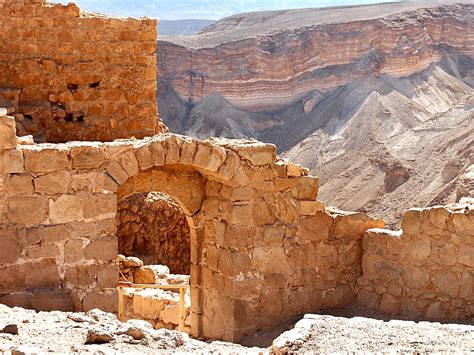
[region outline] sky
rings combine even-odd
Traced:
[[[145,16],[167,20],[192,19],[207,19],[216,20],[239,13],[245,12],[267,10],[274,10],[296,8],[321,7],[344,5],[352,5],[385,2],[389,2],[394,0],[74,0],[77,5],[85,10],[105,13],[111,15],[139,17]],[[50,0],[50,2],[54,2],[67,3],[73,0]]]

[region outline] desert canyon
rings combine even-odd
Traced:
[[[474,350],[474,58],[473,4],[431,5],[416,3],[393,3],[351,7],[263,12],[237,15],[218,21],[197,34],[186,36],[158,36],[156,19],[114,18],[43,0],[0,0],[3,31],[0,41],[0,352],[19,354],[50,352],[183,352],[288,353],[350,351],[467,352]]]

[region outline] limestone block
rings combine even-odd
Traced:
[[[232,208],[230,219],[230,224],[237,225],[251,225],[253,224],[253,220],[254,206],[251,204],[245,204],[243,205],[237,205]]]
[[[473,246],[464,245],[459,248],[458,259],[459,263],[466,265],[472,268],[474,268],[474,246]]]
[[[170,273],[169,267],[162,265],[149,265],[145,266],[139,268],[134,271],[134,277],[135,283],[140,284],[157,284],[160,278],[160,275],[166,275]]]
[[[97,286],[101,288],[113,288],[117,285],[119,278],[119,271],[117,266],[112,264],[108,264],[104,265],[99,265],[95,275],[97,278]]]
[[[21,241],[19,237],[16,229],[12,228],[2,228],[0,231],[0,243],[2,246],[0,249],[0,259],[2,262],[2,264],[8,264],[14,262],[19,259],[22,253],[23,247]]]
[[[96,178],[95,183],[94,192],[115,192],[118,190],[119,184],[120,183],[107,173],[99,173]]]
[[[33,195],[33,184],[32,177],[28,174],[22,174],[20,175],[12,175],[8,184],[8,193],[11,195]]]
[[[217,172],[224,162],[226,157],[226,153],[224,148],[217,146],[213,147],[200,142],[197,146],[197,150],[194,159],[194,165],[209,171],[213,172]]]
[[[3,171],[3,173],[12,174],[16,174],[25,172],[24,163],[24,157],[22,151],[18,149],[11,149],[9,150],[3,151],[2,158],[2,162],[0,163],[0,167]]]
[[[179,305],[168,305],[161,311],[160,316],[160,320],[164,322],[165,323],[169,323],[177,325],[179,324]]]
[[[137,161],[138,161],[140,171],[148,170],[149,169],[154,166],[154,160],[149,145],[145,145],[138,148],[135,153]]]
[[[179,302],[179,296],[173,293],[165,291],[159,290],[149,289],[145,289],[135,293],[133,299],[133,313],[145,319],[156,320],[160,318],[160,315],[165,306],[170,304]]]
[[[48,199],[42,196],[35,196],[31,197],[25,197],[11,198],[7,200],[7,216],[11,223],[23,225],[33,225],[45,223],[48,217]]]
[[[421,209],[410,209],[410,210],[406,212],[403,218],[401,226],[404,233],[405,234],[409,234],[414,235],[418,233],[419,231],[421,220]]]
[[[197,141],[194,139],[187,139],[182,143],[181,148],[181,163],[184,164],[190,165],[194,163],[195,159],[195,157],[198,145]]]
[[[82,303],[83,305],[83,310],[86,311],[97,308],[106,312],[116,312],[118,304],[118,298],[117,293],[115,289],[106,289],[103,291],[93,291],[87,294],[84,298]]]
[[[431,253],[431,243],[429,239],[427,238],[422,238],[420,235],[420,238],[418,238],[408,245],[406,246],[408,254],[409,255],[415,260],[418,261],[423,261],[427,259],[430,255]]]
[[[259,142],[255,142],[249,141],[235,144],[231,144],[231,148],[239,154],[243,158],[250,161],[254,165],[260,166],[269,164],[273,163],[276,159],[276,147],[271,144],[267,144]]]
[[[441,272],[434,275],[433,282],[442,292],[447,294],[452,297],[457,297],[459,294],[459,290],[460,280],[459,275],[451,272]]]
[[[318,201],[299,201],[298,204],[298,211],[300,215],[307,216],[313,216],[318,212],[324,212],[324,204]]]
[[[153,165],[156,166],[160,166],[164,165],[165,161],[165,152],[164,143],[161,139],[157,141],[153,141],[149,144],[149,148],[152,156],[153,158]]]
[[[166,164],[175,164],[179,163],[180,159],[180,141],[178,137],[174,135],[171,135],[166,139],[164,143],[165,159]]]
[[[7,114],[6,110],[2,108],[0,111],[0,151],[4,150],[9,149],[15,148],[17,144],[16,137],[16,133],[15,122],[14,118],[6,115]]]
[[[70,147],[70,154],[72,161],[72,168],[76,170],[80,170],[95,169],[100,167],[105,161],[105,153],[100,143],[90,143],[86,145],[83,144]]]
[[[71,176],[70,171],[59,171],[44,175],[39,177],[34,180],[35,191],[40,194],[64,194],[68,192]]]
[[[53,224],[58,224],[65,223],[82,220],[84,217],[84,210],[81,198],[75,195],[62,195],[56,199],[49,199],[49,215],[50,219]]]
[[[89,219],[97,219],[111,216],[114,217],[117,210],[117,199],[115,194],[95,194],[82,197],[82,203],[84,207],[84,218]]]
[[[293,193],[295,197],[301,200],[316,200],[319,187],[319,179],[309,176],[303,176],[296,179],[296,184],[294,193]]]
[[[125,170],[117,160],[112,160],[108,165],[106,169],[106,170],[108,174],[117,184],[121,185],[127,181],[129,177],[126,171]]]
[[[139,163],[135,155],[132,151],[128,151],[120,156],[118,160],[123,169],[129,177],[136,175],[139,171]]]
[[[23,147],[23,150],[25,162],[25,168],[28,172],[45,173],[53,172],[63,170],[67,170],[69,162],[68,157],[68,152],[66,148],[61,146],[45,144],[46,145],[39,145]]]
[[[36,246],[31,247],[26,250],[26,255],[29,260],[39,259],[44,258],[52,258],[59,257],[60,255],[60,250],[58,246],[53,244],[48,244],[44,245]]]
[[[288,177],[297,177],[304,176],[308,175],[309,170],[297,164],[289,163],[287,165],[287,173]]]
[[[71,263],[76,262],[82,259],[84,256],[83,250],[84,242],[82,239],[71,239],[73,240],[69,240],[65,243],[64,250],[64,259],[65,263]]]
[[[91,259],[96,260],[109,262],[117,258],[118,242],[115,236],[111,236],[109,237],[104,237],[97,239],[91,241],[84,250],[84,254],[87,259]]]

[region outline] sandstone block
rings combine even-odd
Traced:
[[[5,109],[0,109],[0,151],[3,150],[15,148],[17,144],[16,139],[16,133],[15,122],[14,118],[6,115],[7,113]]]
[[[387,313],[392,314],[398,314],[400,310],[400,301],[396,298],[389,294],[383,294],[380,303],[380,310]]]
[[[276,147],[271,144],[267,144],[259,142],[244,142],[237,144],[232,144],[231,147],[243,158],[250,161],[254,165],[260,166],[269,164],[273,163],[276,159]]]
[[[319,179],[309,176],[303,176],[296,179],[296,184],[294,194],[295,197],[301,200],[316,200],[319,187]]]
[[[419,209],[412,209],[408,211],[407,211],[404,216],[402,221],[402,225],[401,225],[403,232],[407,234],[416,235],[419,231],[421,220],[421,210]]]
[[[116,181],[114,177],[106,173],[99,173],[95,181],[95,185],[94,192],[116,192],[118,189],[120,181]]]
[[[11,149],[9,150],[3,151],[2,158],[2,162],[0,162],[0,172],[2,169],[4,173],[11,174],[17,174],[25,172],[24,163],[24,157],[22,151],[18,149]]]
[[[33,194],[33,182],[32,177],[28,174],[24,174],[20,175],[12,175],[8,184],[8,191],[10,195],[16,194],[17,195],[29,195]]]
[[[105,153],[103,149],[100,144],[94,143],[89,144],[91,145],[73,146],[70,149],[70,154],[72,161],[72,168],[76,170],[80,170],[95,169],[100,167],[104,163],[105,159]]]
[[[84,216],[82,201],[80,197],[75,195],[62,195],[55,200],[50,198],[49,202],[49,213],[50,219],[53,224],[58,224],[65,223],[82,220]]]
[[[165,161],[165,154],[164,145],[163,141],[154,141],[149,144],[149,148],[152,156],[153,158],[153,165],[156,166],[160,166],[164,165]]]
[[[73,263],[78,261],[82,259],[84,256],[83,248],[84,242],[82,239],[71,239],[66,242],[64,248],[64,259],[65,263]]]
[[[99,239],[91,241],[84,250],[85,256],[88,259],[93,259],[101,261],[105,261],[109,262],[117,258],[118,243],[115,237],[104,237]]]
[[[307,216],[313,216],[318,212],[324,212],[324,204],[318,201],[299,201],[298,204],[298,211],[300,215]]]
[[[170,271],[168,267],[163,265],[150,265],[144,266],[139,268],[134,271],[134,279],[136,284],[154,284],[158,283],[159,279],[164,275],[170,274]]]
[[[39,177],[34,180],[35,192],[42,194],[59,194],[68,192],[71,177],[69,171],[57,171],[59,172],[50,173]]]
[[[28,259],[31,260],[39,259],[44,258],[52,258],[59,257],[60,255],[60,251],[58,246],[53,244],[45,244],[47,245],[43,245],[31,247],[27,249],[26,254]]]
[[[161,313],[165,306],[173,302],[179,302],[179,297],[173,294],[173,293],[160,290],[145,289],[135,293],[133,299],[133,313],[145,319],[154,320],[159,319]]]
[[[168,306],[167,306],[161,311],[160,316],[160,320],[164,322],[165,323],[169,323],[177,325],[179,324],[179,305],[170,305]]]
[[[441,272],[443,273],[438,273],[434,275],[433,282],[442,292],[452,297],[457,297],[459,294],[460,279],[457,274],[448,272]]]
[[[25,162],[25,170],[37,173],[48,173],[63,170],[67,170],[69,162],[67,149],[56,146],[52,147],[48,145],[39,146],[39,145],[24,147],[23,150]]]
[[[148,145],[146,145],[138,148],[135,153],[139,166],[139,170],[142,171],[147,170],[154,166],[154,161],[153,156],[150,149]]]
[[[458,260],[461,264],[469,266],[469,267],[474,268],[474,246],[464,246],[464,245],[459,248],[458,256]]]
[[[11,223],[15,224],[28,225],[42,224],[48,219],[48,203],[46,198],[41,196],[35,196],[33,197],[13,198],[7,199],[7,216]]]
[[[84,214],[84,218],[100,219],[104,216],[110,216],[114,217],[117,210],[117,199],[115,194],[94,194],[96,195],[88,196],[83,198]]]
[[[297,164],[289,163],[287,165],[287,173],[288,177],[295,177],[306,176],[308,173],[308,169],[301,166]]]
[[[164,143],[165,159],[166,164],[175,164],[179,163],[180,159],[180,147],[179,143],[180,143],[178,136],[172,135],[166,139]]]
[[[120,156],[119,158],[119,162],[123,169],[129,177],[136,175],[139,171],[139,163],[135,155],[132,151],[128,151]]]
[[[88,311],[97,308],[106,312],[116,312],[118,304],[118,297],[115,289],[108,289],[110,290],[98,291],[94,291],[89,293],[84,297],[83,302],[83,310]]]
[[[114,160],[108,164],[107,169],[107,175],[113,179],[113,181],[120,185],[124,183],[128,180],[129,176],[125,170],[118,161]]]
[[[190,165],[194,163],[195,159],[195,157],[198,145],[197,141],[194,139],[187,139],[182,143],[181,148],[181,163]]]
[[[0,249],[0,259],[2,264],[8,264],[14,262],[19,259],[22,253],[23,247],[17,232],[15,228],[4,228],[0,230],[0,245],[3,245]]]

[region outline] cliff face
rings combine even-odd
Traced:
[[[199,34],[187,37],[162,37],[159,43],[159,103],[161,115],[171,130],[199,137],[214,135],[240,138],[251,137],[276,144],[281,154],[312,169],[321,179],[320,195],[323,200],[341,208],[367,211],[381,217],[394,216],[387,222],[396,223],[405,209],[417,206],[453,202],[461,197],[474,194],[473,158],[474,114],[473,96],[474,78],[474,5],[446,5],[434,7],[396,3],[344,8],[281,11],[238,15],[218,22]]]
[[[441,59],[444,47],[454,48],[459,53],[472,56],[474,52],[474,27],[472,23],[473,5],[449,5],[429,8],[413,9],[417,4],[380,4],[370,6],[334,9],[296,10],[272,13],[238,15],[222,21],[197,35],[177,38],[162,37],[159,43],[159,71],[163,84],[173,88],[183,98],[196,103],[215,91],[220,94],[233,105],[240,109],[254,111],[273,111],[287,106],[304,98],[309,91],[326,93],[342,85],[369,74],[377,76],[384,74],[400,77],[419,72]]]

